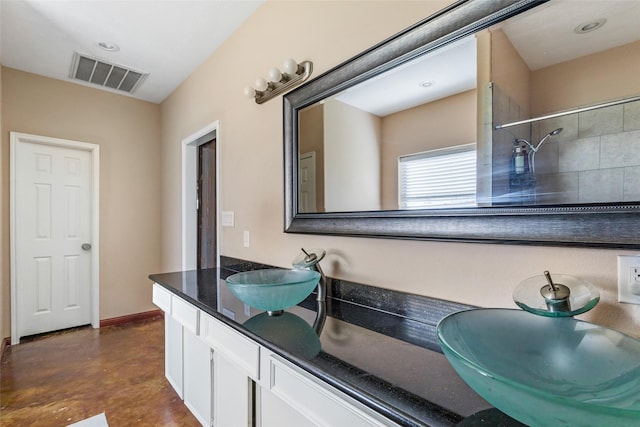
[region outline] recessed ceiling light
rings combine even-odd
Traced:
[[[435,83],[431,81],[424,81],[420,83],[419,82],[419,86],[426,88],[430,87]]]
[[[587,33],[593,31],[594,31],[602,27],[607,21],[604,17],[600,19],[595,21],[585,22],[575,27],[574,31],[579,34]]]
[[[120,50],[119,46],[117,44],[108,42],[99,42],[98,41],[97,46],[106,51],[112,52],[116,52]]]

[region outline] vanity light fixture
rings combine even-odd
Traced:
[[[311,74],[313,69],[313,65],[311,61],[305,61],[298,63],[292,59],[285,59],[282,71],[275,67],[271,68],[268,72],[269,81],[261,77],[256,80],[255,87],[246,87],[243,91],[248,98],[254,98],[256,103],[261,104],[307,80]]]

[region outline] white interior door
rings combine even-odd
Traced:
[[[301,213],[306,212],[316,212],[316,165],[315,152],[300,154],[299,171],[299,210]]]
[[[94,260],[92,253],[97,243],[94,233],[94,153],[85,146],[63,145],[55,144],[61,141],[47,138],[12,134],[12,174],[14,181],[12,189],[12,338],[15,343],[24,336],[93,323],[93,305]]]

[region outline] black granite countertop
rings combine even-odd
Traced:
[[[150,275],[150,279],[212,316],[218,319],[313,375],[319,378],[400,425],[413,426],[449,426],[460,425],[509,426],[520,425],[493,408],[463,382],[440,351],[435,335],[436,322],[449,313],[473,307],[337,280],[330,280],[325,316],[321,319],[314,293],[299,305],[287,310],[283,316],[271,317],[245,305],[231,294],[223,280],[235,272],[268,267],[225,257],[221,268]],[[312,325],[319,325],[319,319],[324,321],[321,331],[317,334]]]

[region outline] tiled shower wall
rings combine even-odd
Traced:
[[[536,155],[537,189],[537,202],[550,203],[587,203],[633,201],[640,201],[640,101],[626,103],[532,123],[532,137],[535,142],[554,129],[563,128],[562,133],[547,140]]]
[[[640,201],[640,100],[565,116],[494,131],[493,150],[494,171],[504,170],[511,160],[514,137],[528,139],[535,146],[542,137],[557,128],[563,128],[561,133],[546,140],[535,156],[536,182],[534,194],[528,201],[520,200],[527,204],[553,204]],[[521,120],[522,108],[516,105],[509,98],[494,87],[494,124]],[[504,189],[500,180],[494,179],[494,197],[510,198],[502,196]]]
[[[523,124],[499,130],[492,130],[491,156],[492,168],[492,192],[492,204],[496,205],[503,204],[526,204],[530,201],[529,192],[522,194],[514,193],[509,184],[512,157],[515,139],[520,138],[531,140],[531,124]],[[491,88],[492,107],[492,115],[493,125],[509,123],[526,120],[530,117],[528,108],[519,104],[504,91],[494,83]]]

